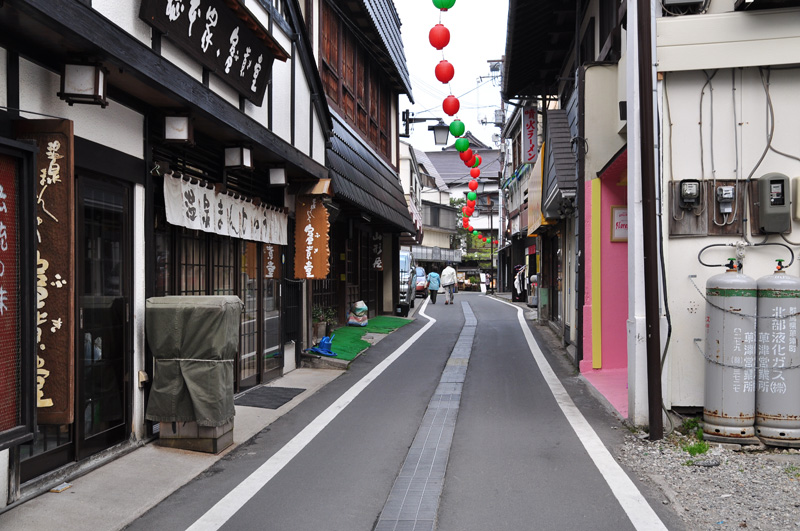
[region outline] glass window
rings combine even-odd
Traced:
[[[240,362],[239,366],[240,382],[256,376],[258,372],[257,360],[258,348],[258,275],[259,268],[258,243],[243,241],[241,245],[241,297],[244,304],[244,308],[241,316],[240,333]]]

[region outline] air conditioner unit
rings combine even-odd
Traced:
[[[755,10],[774,9],[796,7],[800,7],[800,0],[736,0],[734,7],[735,11]]]

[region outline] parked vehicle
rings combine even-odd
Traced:
[[[416,269],[413,255],[407,251],[400,251],[399,276],[399,297],[401,303],[408,303],[410,308],[414,308],[416,285]]]
[[[418,266],[415,268],[416,274],[416,297],[420,297],[425,298],[428,296],[427,281],[426,277],[427,273],[423,267]]]

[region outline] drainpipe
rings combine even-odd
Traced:
[[[651,27],[652,19],[651,0],[637,0],[638,61],[639,73],[640,125],[642,214],[643,220],[642,231],[643,235],[645,310],[648,398],[649,434],[650,441],[663,439],[662,400],[660,358],[661,343],[660,338],[659,276],[655,161],[654,153],[653,86],[654,64],[652,54],[652,34]]]

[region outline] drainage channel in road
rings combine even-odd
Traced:
[[[444,484],[445,474],[469,360],[475,335],[477,320],[468,303],[461,302],[465,318],[465,324],[443,372],[437,388],[429,404],[420,426],[373,531],[433,531]]]

